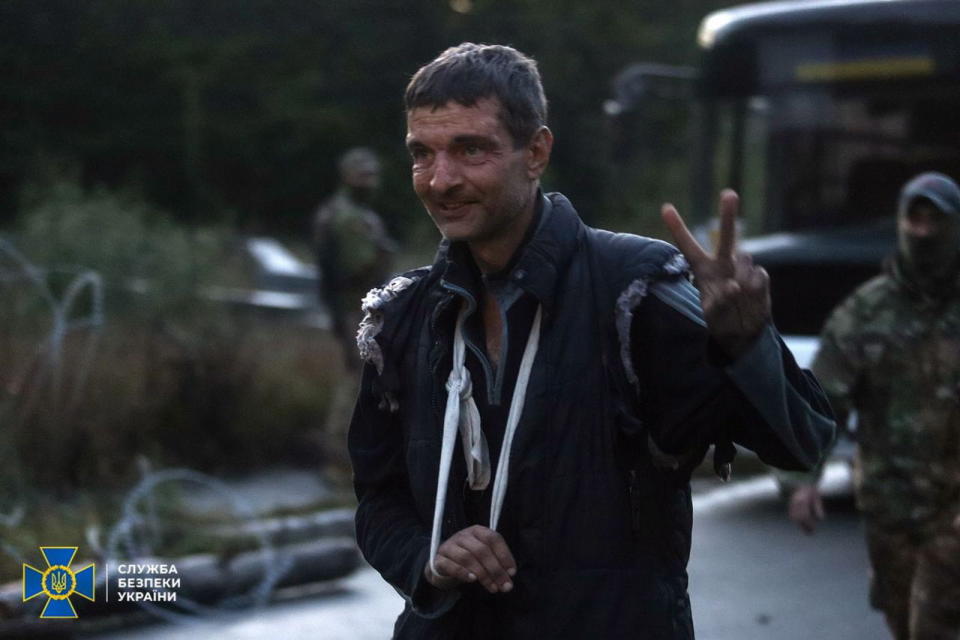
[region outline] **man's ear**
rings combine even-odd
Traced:
[[[539,179],[545,170],[549,162],[553,141],[553,137],[552,133],[548,127],[542,126],[533,136],[527,146],[527,165],[528,177],[533,180]]]

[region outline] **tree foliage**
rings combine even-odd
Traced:
[[[465,40],[512,44],[538,59],[551,105],[551,124],[558,140],[547,186],[567,192],[591,221],[597,221],[593,212],[623,206],[623,190],[611,150],[617,133],[601,110],[613,76],[627,64],[640,60],[693,63],[695,27],[705,13],[721,4],[715,0],[623,4],[614,0],[536,2],[532,0],[417,0],[378,2],[371,0],[162,0],[7,0],[0,4],[0,216],[11,217],[19,188],[51,160],[77,163],[87,184],[130,185],[182,219],[237,222],[244,230],[303,231],[307,214],[335,184],[335,157],[347,146],[363,143],[382,152],[388,172],[380,205],[400,235],[421,216],[408,184],[401,95],[410,74],[444,48]],[[642,168],[648,176],[657,166]]]

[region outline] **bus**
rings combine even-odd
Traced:
[[[816,345],[816,337],[830,311],[858,285],[880,271],[883,260],[895,250],[895,211],[899,188],[914,174],[933,169],[960,180],[960,0],[804,0],[743,5],[715,12],[703,19],[698,35],[701,58],[698,70],[667,69],[660,65],[640,65],[620,77],[621,87],[652,87],[687,81],[695,103],[691,166],[693,223],[705,228],[721,188],[729,185],[741,194],[742,248],[771,274],[774,321],[803,366],[808,364]]]

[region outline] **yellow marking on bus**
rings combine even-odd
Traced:
[[[796,79],[802,82],[813,82],[854,80],[932,75],[935,69],[933,60],[926,57],[890,57],[844,62],[811,63],[799,64],[796,68]]]

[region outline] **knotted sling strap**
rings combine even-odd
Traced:
[[[472,385],[469,372],[465,365],[465,345],[463,337],[463,324],[466,314],[466,304],[458,314],[454,336],[452,368],[446,386],[448,394],[444,418],[444,426],[429,558],[429,569],[438,576],[435,561],[440,541],[440,535],[455,439],[458,430],[461,436],[470,487],[476,491],[488,487],[490,476],[490,464],[487,443],[481,427],[479,413],[472,395]],[[542,309],[538,306],[523,354],[508,415],[501,452],[498,460],[491,499],[490,528],[496,530],[508,483],[510,450],[523,408],[530,375],[539,343]]]

